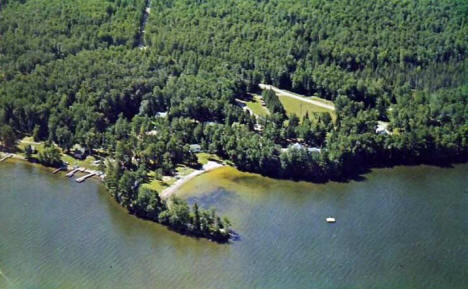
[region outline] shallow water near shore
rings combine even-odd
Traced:
[[[361,182],[314,184],[302,182],[279,181],[239,172],[231,168],[223,168],[201,175],[185,185],[180,193],[192,203],[196,201],[204,207],[215,207],[230,218],[240,239],[227,246],[179,235],[159,225],[130,216],[112,200],[99,182],[89,181],[79,184],[61,174],[53,175],[46,169],[21,162],[9,161],[0,164],[0,288],[308,288],[465,288],[468,283],[468,164],[456,165],[453,169],[422,166],[372,170]],[[324,219],[329,216],[337,217],[337,224],[327,224]]]

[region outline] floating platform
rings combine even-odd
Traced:
[[[328,217],[327,219],[326,217],[326,222],[329,223],[335,223],[336,221],[336,219],[332,217]]]
[[[76,168],[66,174],[67,177],[71,177],[77,172],[83,172],[86,170],[83,168]]]
[[[65,167],[61,167],[56,169],[52,172],[52,174],[56,174],[60,171],[65,169]]]
[[[76,182],[80,183],[84,181],[88,178],[89,178],[97,174],[95,172],[91,172],[93,173],[90,173],[82,177],[76,179]]]
[[[0,162],[2,162],[9,158],[13,157],[13,154],[8,154],[6,155],[0,159]]]

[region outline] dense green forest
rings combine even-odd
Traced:
[[[152,0],[147,22],[143,21],[146,0],[79,0],[75,1],[43,0],[10,1],[2,2],[0,16],[0,137],[33,135],[36,140],[53,142],[67,152],[75,143],[85,147],[88,153],[105,152],[119,167],[110,165],[108,186],[115,194],[117,200],[133,211],[149,192],[135,188],[119,188],[119,180],[132,177],[137,184],[144,182],[148,171],[154,171],[159,176],[173,174],[177,164],[198,165],[188,144],[200,144],[203,150],[229,160],[240,169],[270,176],[314,181],[345,180],[366,171],[370,166],[467,161],[468,154],[468,2],[463,0],[379,0],[373,1],[277,0],[265,1],[243,0]],[[245,99],[248,93],[258,93],[258,83],[270,84],[299,93],[328,99],[335,103],[337,118],[333,121],[328,113],[315,113],[300,119],[294,115],[287,115],[277,97],[270,90],[262,93],[270,115],[257,118],[237,105],[236,99]],[[377,133],[379,122],[389,123],[384,133]],[[163,213],[160,222],[170,223]],[[158,112],[168,112],[166,117],[158,117]]]

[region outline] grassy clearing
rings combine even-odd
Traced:
[[[261,117],[265,117],[265,116],[269,115],[269,113],[268,109],[261,104],[261,98],[259,95],[253,94],[251,100],[247,101],[246,102],[247,107],[249,107],[255,115],[257,115]]]
[[[84,167],[88,169],[94,169],[94,170],[98,168],[98,166],[93,164],[94,161],[96,161],[96,158],[92,156],[87,156],[86,159],[82,160],[80,160],[76,159],[71,156],[66,154],[62,154],[62,160],[72,166],[75,166]]]
[[[300,119],[308,113],[310,117],[315,113],[324,113],[328,112],[331,116],[334,122],[336,120],[336,116],[335,112],[323,107],[318,106],[308,102],[304,102],[300,100],[290,97],[284,95],[278,94],[278,98],[283,105],[288,115],[289,114],[296,114]],[[326,100],[321,99],[317,97],[312,97],[310,99],[318,101],[328,104],[334,104]],[[305,99],[309,99],[309,98],[304,97]]]
[[[160,193],[161,192],[165,189],[169,187],[171,185],[176,181],[176,178],[172,177],[166,177],[162,178],[165,180],[159,180],[154,178],[154,174],[153,173],[153,177],[151,177],[152,173],[149,173],[151,181],[142,185],[143,187],[148,188],[152,190],[156,191]]]
[[[72,166],[76,166],[83,167],[87,169],[91,169],[94,170],[98,169],[98,166],[92,163],[97,159],[93,156],[88,156],[83,160],[76,159],[62,151],[62,155],[61,159],[65,162]],[[32,137],[26,137],[19,141],[17,147],[19,151],[18,154],[25,157],[24,151],[27,145],[33,146],[37,153],[32,156],[38,158],[38,154],[44,150],[45,146],[44,142],[35,142]]]
[[[330,105],[334,106],[334,103],[332,101],[328,100],[315,96],[311,96],[310,98],[309,96],[309,99],[320,102],[324,104]],[[299,95],[297,96],[304,97],[300,95]]]
[[[45,146],[44,147],[44,143],[40,142],[34,142],[33,138],[31,137],[24,137],[23,139],[18,142],[17,148],[19,149],[20,153],[24,153],[26,146],[29,145],[33,147],[39,152],[43,151]]]
[[[208,163],[208,161],[215,161],[221,163],[224,161],[221,158],[215,154],[212,154],[203,152],[197,154],[198,162],[199,163],[202,165],[204,165]]]
[[[148,173],[149,182],[142,185],[145,187],[154,190],[160,193],[170,186],[175,183],[178,179],[188,175],[196,170],[195,168],[192,168],[185,165],[178,165],[176,168],[176,176],[163,176],[161,181],[156,178],[156,172],[152,171]],[[206,164],[210,161],[215,161],[221,163],[225,162],[218,156],[213,154],[203,152],[201,153],[197,153],[198,163],[202,165]]]
[[[187,175],[195,171],[195,169],[188,167],[184,165],[178,165],[176,168],[177,175],[182,177]]]
[[[152,171],[148,172],[148,176],[150,180],[148,183],[143,184],[143,187],[145,187],[158,192],[160,193],[164,190],[169,187],[177,181],[177,179],[185,176],[195,171],[195,169],[188,167],[184,165],[180,165],[176,167],[176,176],[163,176],[161,180],[157,179],[156,172]]]
[[[329,113],[333,121],[336,121],[336,114],[334,108],[334,103],[316,96],[306,96],[302,95],[289,91],[280,89],[276,87],[269,85],[261,84],[258,86],[262,89],[271,89],[275,92],[283,106],[287,114],[294,114],[301,118],[305,115],[313,116],[314,113]]]

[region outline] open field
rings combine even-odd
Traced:
[[[212,154],[204,152],[200,152],[202,153],[197,153],[198,163],[202,164],[200,165],[204,165],[206,164],[210,161],[215,161],[221,163],[223,162],[223,159],[222,159],[218,156],[216,154]]]
[[[296,114],[301,120],[304,115],[309,114],[310,117],[314,113],[324,113],[329,112],[333,120],[335,117],[335,113],[329,110],[322,107],[317,106],[313,104],[302,101],[297,99],[282,95],[278,95],[279,100],[283,105],[285,109],[288,114]]]
[[[89,169],[94,169],[94,170],[98,168],[98,166],[93,164],[93,163],[96,159],[92,156],[88,156],[83,160],[76,159],[71,156],[66,154],[62,154],[62,160],[72,166],[76,166],[83,167]]]
[[[255,115],[262,117],[269,115],[269,113],[268,109],[264,106],[262,106],[261,100],[261,96],[254,94],[252,94],[252,96],[251,100],[245,102],[246,104]]]
[[[329,112],[334,122],[336,118],[335,109],[333,102],[314,96],[310,97],[301,95],[288,91],[279,89],[273,86],[261,84],[258,86],[262,89],[272,89],[276,94],[283,105],[285,109],[288,114],[296,114],[300,118],[307,114],[311,115],[314,113],[321,113],[325,112]]]

